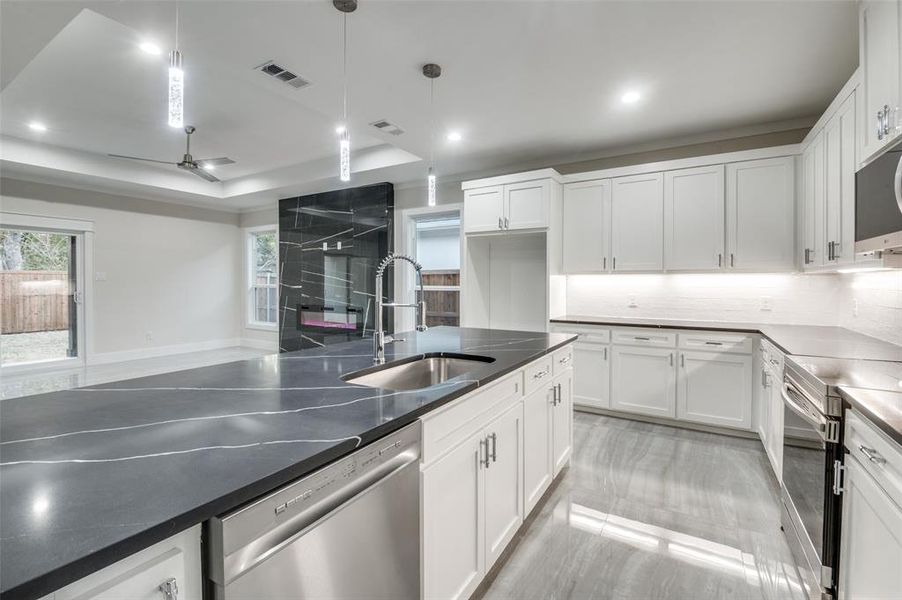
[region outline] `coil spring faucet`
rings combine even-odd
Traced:
[[[374,345],[374,364],[384,364],[385,360],[384,351],[384,344],[394,342],[393,336],[386,336],[383,330],[383,308],[415,308],[417,312],[417,321],[416,330],[422,332],[427,330],[426,319],[426,307],[422,276],[422,266],[410,256],[390,254],[382,260],[377,269],[375,287],[376,304],[375,309]],[[408,262],[414,267],[418,281],[421,301],[413,303],[383,303],[382,297],[383,279],[384,270],[396,260],[402,260]]]

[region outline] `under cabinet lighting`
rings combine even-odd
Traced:
[[[33,121],[28,124],[28,126],[31,130],[39,132],[47,132],[47,126],[41,122]]]
[[[182,128],[184,121],[183,115],[184,103],[184,73],[182,67],[182,59],[179,50],[173,50],[170,54],[168,101],[168,126]]]

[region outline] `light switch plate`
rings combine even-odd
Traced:
[[[768,297],[762,297],[760,301],[760,311],[772,311],[773,307],[773,303],[772,298]]]
[[[628,307],[638,307],[637,297],[634,295],[629,295],[628,298]]]

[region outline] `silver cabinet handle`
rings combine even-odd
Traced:
[[[811,249],[805,247],[804,252],[804,264],[807,264],[806,265],[811,263]]]
[[[891,110],[889,105],[884,105],[883,110],[883,133],[884,137],[889,135],[890,131],[889,119]]]
[[[722,267],[722,257],[723,259],[722,253],[718,253],[718,267]]]
[[[559,364],[565,364],[569,363],[572,358],[572,356],[571,355],[567,355],[559,360]]]
[[[882,140],[884,136],[884,128],[883,123],[884,115],[885,113],[883,109],[877,111],[876,120],[877,126],[876,131],[878,140]]]
[[[877,464],[882,464],[886,462],[886,460],[878,454],[876,450],[872,448],[869,448],[863,445],[859,445],[859,451],[865,455],[868,459],[870,461]]]
[[[547,375],[548,374],[548,370],[547,369],[535,373],[533,376],[534,379],[540,379]]]
[[[603,270],[606,270],[606,264],[607,256],[603,257]]]
[[[479,453],[480,457],[480,463],[484,468],[488,468],[490,459],[488,451],[488,437],[487,437],[479,441],[480,447]]]
[[[505,229],[509,229],[509,222],[510,222],[508,217],[505,217],[504,219],[504,223]]]
[[[178,588],[176,578],[169,578],[158,586],[158,590],[163,594],[164,600],[178,600]]]
[[[634,339],[640,341],[650,341],[650,338],[648,337],[638,336],[634,336]]]
[[[605,362],[608,358],[608,348],[606,347],[602,350],[604,350],[603,360],[605,360]]]
[[[673,366],[674,362],[674,358],[673,353],[670,353],[669,356],[669,362],[670,366]]]
[[[768,387],[767,380],[767,376],[766,372],[763,368],[761,371],[761,383],[762,387]]]
[[[685,368],[685,354],[683,354],[681,353],[680,357],[681,367],[684,368]]]
[[[707,345],[718,346],[722,346],[723,344],[723,342],[713,341],[706,341],[705,344]]]
[[[503,218],[499,216],[498,221],[498,229],[503,229]]]
[[[734,259],[734,254],[732,253],[730,253],[730,266],[733,267],[734,267],[735,262]]]
[[[496,453],[497,447],[497,438],[496,433],[492,433],[489,437],[491,438],[492,442],[491,458],[492,462],[497,462],[497,457]]]
[[[612,270],[616,270],[616,257],[613,257],[612,260]]]

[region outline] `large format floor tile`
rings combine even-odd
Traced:
[[[487,599],[693,599],[788,599],[805,598],[788,547],[780,530],[779,490],[760,442],[577,412],[574,424],[574,452],[572,463],[533,521],[521,532],[519,542],[482,596]]]

